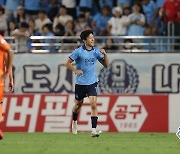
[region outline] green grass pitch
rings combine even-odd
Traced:
[[[161,133],[102,133],[99,138],[94,138],[90,137],[90,133],[80,133],[76,135],[72,135],[71,133],[4,133],[4,140],[0,141],[0,154],[180,154],[180,141],[175,134]]]

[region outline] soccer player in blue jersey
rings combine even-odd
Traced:
[[[99,137],[99,132],[96,130],[98,118],[98,114],[96,102],[97,102],[97,90],[98,78],[96,74],[96,65],[97,59],[104,67],[108,67],[109,63],[109,60],[107,54],[104,49],[100,49],[96,47],[94,47],[95,41],[92,30],[86,30],[81,33],[80,37],[83,42],[83,45],[73,51],[71,55],[69,57],[65,65],[65,66],[76,74],[75,96],[75,104],[73,108],[73,112],[72,131],[73,134],[77,134],[77,121],[78,113],[83,103],[84,98],[87,97],[89,98],[91,106],[91,117],[92,131],[91,136],[94,137]],[[71,62],[75,61],[76,67],[73,66]]]

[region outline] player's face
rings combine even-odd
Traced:
[[[87,46],[93,47],[95,43],[95,40],[93,34],[90,34],[87,38],[85,42]]]

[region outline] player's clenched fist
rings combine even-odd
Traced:
[[[101,53],[104,55],[106,55],[107,54],[105,50],[104,49],[100,49]]]
[[[75,70],[75,74],[80,75],[84,74],[83,73],[83,71],[81,70]]]

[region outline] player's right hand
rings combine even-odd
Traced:
[[[9,93],[12,93],[14,89],[14,85],[13,81],[10,81],[9,84]]]
[[[84,74],[83,73],[83,71],[81,70],[75,70],[75,74],[80,75]]]

